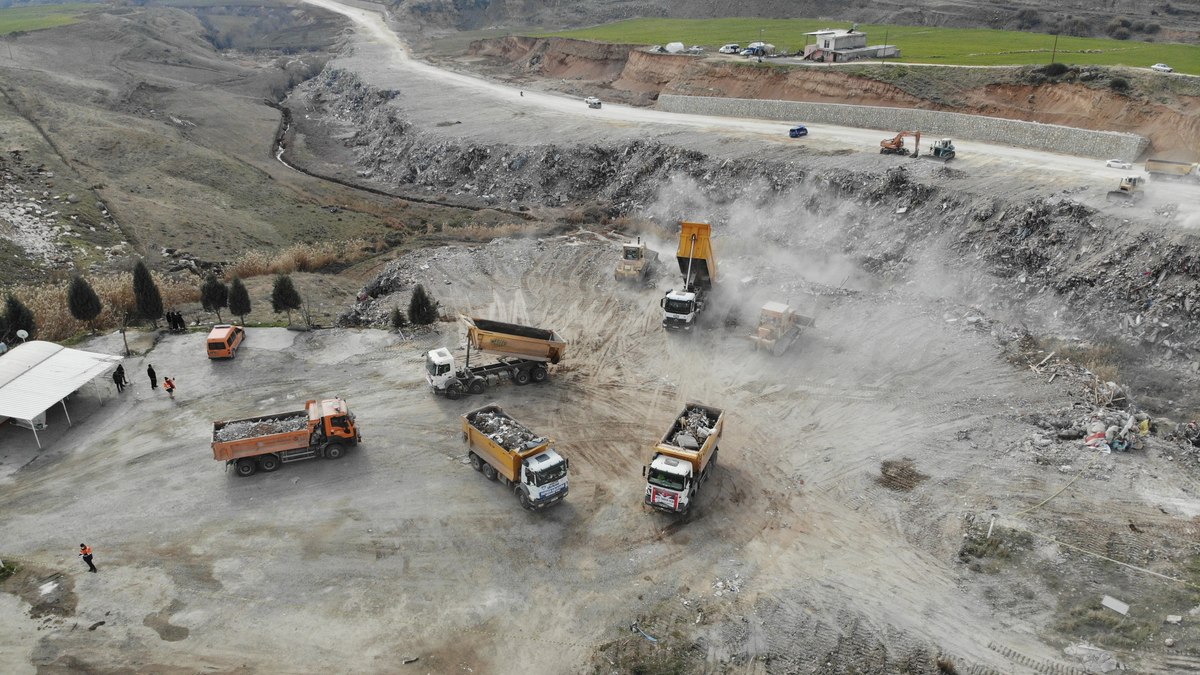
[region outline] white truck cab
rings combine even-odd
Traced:
[[[693,482],[693,468],[691,463],[669,456],[657,455],[650,464],[647,473],[647,481],[645,501],[649,505],[676,512],[685,512],[690,504]]]
[[[525,460],[522,467],[521,483],[529,501],[535,505],[539,505],[565,497],[568,489],[568,461],[553,449],[547,450]]]
[[[679,291],[672,290],[668,291],[660,303],[664,311],[663,318],[663,326],[669,329],[678,329],[689,330],[694,324],[697,315],[698,303],[697,293],[685,290]]]
[[[426,361],[426,381],[434,390],[441,391],[445,390],[448,384],[454,377],[454,357],[446,347],[428,351]]]

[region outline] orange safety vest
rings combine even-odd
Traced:
[[[91,547],[86,547],[86,546],[81,549],[81,555],[91,555],[92,551]]]

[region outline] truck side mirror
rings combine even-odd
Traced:
[[[569,460],[568,458],[564,458],[564,469],[568,471],[569,471]]]
[[[660,307],[661,307],[665,309],[665,303],[666,299],[665,297],[660,299]]]
[[[642,471],[642,476],[645,477],[647,472],[647,467],[644,465],[643,464]]]

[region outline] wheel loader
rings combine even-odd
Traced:
[[[775,356],[780,356],[797,340],[805,329],[814,325],[814,317],[798,314],[789,304],[772,301],[762,306],[758,327],[755,332],[748,336],[752,343],[755,351],[761,350],[768,351]]]
[[[659,257],[657,252],[649,249],[638,237],[637,241],[623,245],[621,259],[618,260],[614,273],[615,280],[621,282],[645,283],[653,273],[653,269]]]

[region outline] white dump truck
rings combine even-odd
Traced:
[[[708,477],[716,463],[724,420],[723,410],[689,401],[657,444],[653,447],[651,462],[642,468],[646,481],[644,504],[665,512],[679,514],[686,513],[693,503],[701,485]]]
[[[512,489],[521,505],[527,509],[539,509],[560,502],[568,493],[568,461],[552,448],[550,439],[535,434],[503,411],[499,406],[489,405],[470,412],[462,416],[463,435],[467,445],[469,461],[474,469],[483,473],[489,480],[498,481]]]
[[[548,375],[548,364],[557,364],[565,354],[567,343],[556,331],[475,318],[465,320],[468,326],[466,359],[462,368],[456,368],[454,356],[447,348],[441,348],[429,351],[426,360],[426,381],[434,392],[456,400],[466,393],[477,394],[509,378],[519,385],[544,381]],[[492,354],[498,357],[494,362],[472,366],[471,361],[472,348],[479,352]]]

